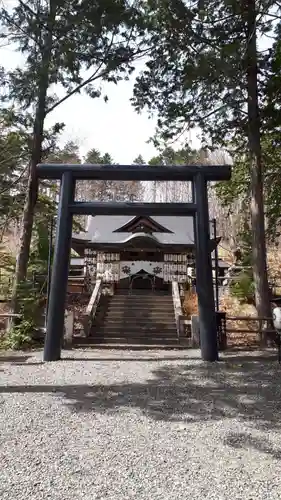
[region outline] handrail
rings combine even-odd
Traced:
[[[231,321],[252,321],[272,321],[272,317],[267,317],[249,316],[226,316],[226,320]]]
[[[83,320],[85,336],[88,337],[89,335],[92,324],[95,317],[96,312],[97,308],[100,298],[102,290],[102,280],[100,279],[101,280],[97,280],[93,291],[84,316]]]
[[[178,341],[180,340],[181,330],[181,319],[183,315],[180,296],[179,291],[178,283],[174,280],[172,283],[172,294],[173,300],[174,310],[176,325]]]

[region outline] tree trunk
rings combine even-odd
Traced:
[[[246,59],[247,73],[248,113],[248,136],[250,164],[249,164],[251,180],[251,199],[250,208],[251,216],[252,238],[253,270],[255,289],[255,299],[258,315],[264,317],[271,317],[271,310],[269,290],[267,270],[267,264],[265,230],[264,202],[263,191],[263,174],[262,155],[260,137],[260,122],[258,96],[258,76],[257,53],[256,24],[256,0],[248,0],[246,3],[247,47]]]
[[[46,113],[46,101],[49,84],[49,71],[52,52],[53,28],[55,17],[55,11],[52,7],[53,2],[51,0],[48,28],[41,53],[41,62],[38,61],[38,97],[34,122],[33,133],[33,140],[28,177],[28,184],[26,197],[23,211],[21,229],[18,252],[17,256],[11,306],[15,313],[18,307],[18,290],[20,283],[26,279],[27,270],[29,257],[35,208],[38,195],[38,183],[36,175],[36,165],[41,162],[42,152],[42,144],[44,137],[44,124]]]

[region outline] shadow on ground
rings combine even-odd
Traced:
[[[267,437],[258,437],[246,432],[239,433],[229,433],[224,440],[224,444],[238,450],[245,449],[249,450],[253,449],[265,455],[269,455],[276,460],[280,461],[281,457],[281,450],[276,447],[276,443],[270,440],[270,435],[267,435]],[[270,431],[270,426],[267,430]]]
[[[281,368],[271,356],[267,358],[251,357],[240,355],[232,355],[221,362],[212,364],[188,361],[179,363],[175,361],[160,368],[151,370],[151,378],[143,383],[130,383],[106,385],[89,384],[85,385],[64,385],[0,386],[0,393],[51,393],[55,397],[62,397],[71,410],[77,412],[110,413],[135,409],[142,411],[146,416],[157,420],[189,422],[196,421],[216,420],[228,418],[239,418],[259,429],[275,428],[280,430],[281,412],[280,386],[281,378]],[[230,435],[228,444],[232,444]],[[242,435],[241,442],[245,440]]]
[[[8,355],[3,355],[5,356],[0,356],[0,365],[5,363],[14,365],[19,366],[36,366],[41,365],[44,363],[41,361],[36,361],[32,360],[32,356],[33,355],[22,355],[18,356]],[[4,370],[0,368],[1,372],[2,371]]]
[[[67,361],[78,362],[103,362],[107,361],[126,362],[132,362],[136,363],[142,362],[183,361],[189,362],[190,361],[198,361],[199,359],[198,355],[196,356],[185,355],[179,356],[170,356],[160,357],[159,355],[151,356],[152,357],[144,356],[133,357],[125,356],[97,356],[85,357],[74,357],[68,356],[63,358],[62,361],[67,362]],[[266,363],[274,363],[277,357],[275,352],[263,352],[262,355],[251,355],[251,360],[252,362],[256,361]],[[227,358],[231,360],[239,362],[245,362],[249,360],[249,356],[244,355],[240,354],[238,356],[236,351],[231,351],[227,353]],[[221,359],[224,361],[225,357]]]
[[[29,360],[32,356],[30,355],[23,356],[23,355],[18,356],[12,355],[3,355],[5,356],[0,356],[0,363],[4,363],[23,364]]]

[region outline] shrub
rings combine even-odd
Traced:
[[[19,324],[12,327],[7,333],[4,337],[3,343],[3,347],[7,349],[19,350],[30,347],[32,343],[32,336],[35,326],[33,322],[29,320],[22,320]]]
[[[18,295],[19,306],[18,311],[21,316],[21,320],[17,319],[13,324],[8,331],[3,334],[1,338],[1,343],[0,347],[3,349],[14,349],[16,350],[28,348],[33,344],[34,334],[38,319],[42,313],[42,308],[45,302],[45,298],[40,291],[40,286],[34,286],[34,282],[26,281],[19,284]]]
[[[252,274],[243,270],[235,279],[230,286],[230,293],[239,300],[240,303],[253,303],[254,299],[254,284]]]

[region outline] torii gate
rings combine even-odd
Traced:
[[[60,197],[59,203],[53,265],[49,301],[44,351],[44,361],[60,360],[63,335],[66,297],[71,247],[72,225],[73,215],[145,215],[193,216],[195,221],[194,228],[194,235],[196,250],[196,278],[198,301],[201,356],[204,361],[218,361],[217,331],[212,272],[210,245],[207,181],[216,181],[229,180],[231,176],[231,167],[227,165],[190,165],[182,166],[118,165],[98,165],[86,164],[82,165],[68,164],[38,164],[37,169],[37,178],[46,179],[61,180]],[[192,203],[146,203],[124,202],[79,202],[74,200],[76,180],[156,181],[192,181]]]

